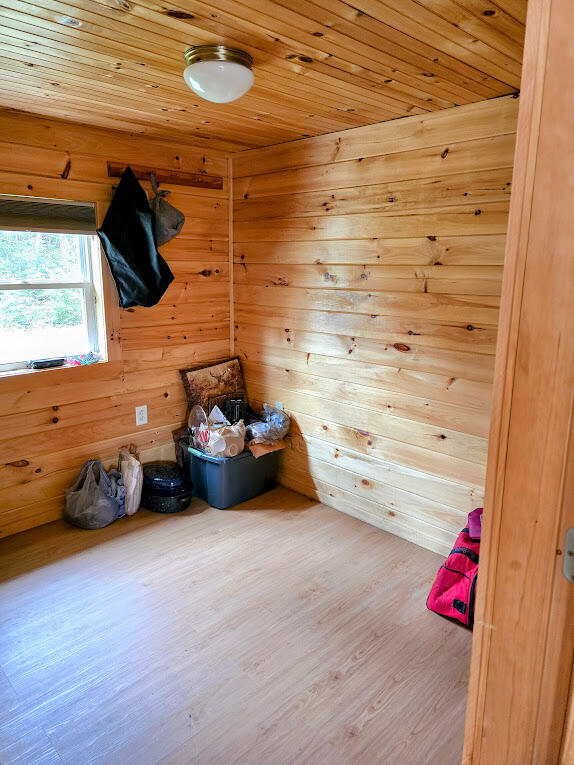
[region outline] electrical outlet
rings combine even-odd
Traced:
[[[147,405],[140,406],[135,406],[136,418],[136,426],[144,425],[148,423]]]
[[[276,409],[281,410],[283,410],[283,402],[279,401],[275,401],[274,405]]]

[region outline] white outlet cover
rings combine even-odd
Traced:
[[[136,426],[139,426],[147,424],[148,420],[147,405],[143,405],[135,407],[136,415]]]

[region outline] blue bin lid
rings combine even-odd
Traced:
[[[181,489],[187,487],[188,482],[182,470],[174,463],[149,463],[143,465],[143,488],[156,492],[173,492]]]
[[[217,457],[209,454],[187,444],[187,449],[191,455],[202,460],[214,463],[219,463],[236,462],[244,460],[253,460],[255,459],[249,450],[244,451],[234,457]]]

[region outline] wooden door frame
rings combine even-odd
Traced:
[[[574,197],[574,97],[570,82],[574,64],[574,49],[568,35],[574,24],[572,0],[529,0],[521,93],[496,364],[485,504],[485,517],[463,757],[464,765],[518,765],[558,763],[566,716],[574,645],[574,587],[561,574],[565,528],[574,525]]]

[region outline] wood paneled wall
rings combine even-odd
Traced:
[[[32,195],[109,203],[116,180],[107,177],[107,160],[224,176],[223,191],[171,185],[170,201],[187,215],[182,235],[161,249],[176,278],[157,307],[121,310],[120,315],[120,359],[96,366],[16,375],[0,378],[0,537],[44,523],[61,516],[64,492],[85,460],[95,456],[109,463],[116,459],[119,446],[134,442],[148,460],[172,444],[172,431],[184,422],[187,408],[178,369],[230,356],[230,336],[228,160],[224,155],[125,134],[5,112],[0,113],[0,194]],[[148,425],[135,428],[135,405],[148,404]]]
[[[475,104],[243,153],[233,158],[234,236],[234,315],[236,350],[242,360],[250,396],[257,401],[281,401],[293,417],[295,432],[282,458],[281,483],[434,550],[447,552],[468,511],[482,504],[497,321],[512,171],[518,99],[506,97]]]

